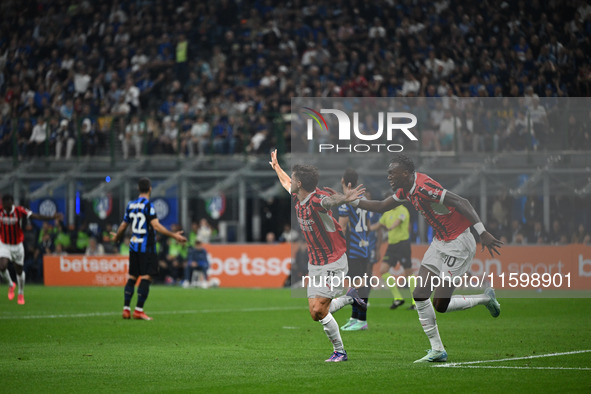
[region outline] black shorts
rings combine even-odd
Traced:
[[[156,276],[158,273],[158,261],[157,257],[155,253],[144,253],[132,251],[130,249],[129,262],[129,275],[136,277],[144,275]]]
[[[349,269],[347,275],[351,278],[356,277],[354,276],[363,277],[366,273],[369,277],[371,274],[371,266],[368,258],[348,258],[348,265]]]
[[[383,259],[383,263],[384,262],[393,267],[395,267],[399,261],[403,268],[408,269],[412,267],[411,252],[411,247],[410,240],[406,240],[400,242],[396,244],[389,244]]]
[[[358,293],[361,298],[369,298],[370,287],[371,269],[372,263],[371,265],[368,258],[358,258],[354,259],[352,258],[348,260],[349,269],[347,275],[352,280],[351,285],[358,288]],[[365,284],[368,286],[357,287],[359,284]],[[366,279],[363,279],[365,274],[367,275]],[[353,279],[357,277],[362,279]]]

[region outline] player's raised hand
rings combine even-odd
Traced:
[[[271,160],[269,163],[274,170],[276,169],[276,166],[278,166],[277,155],[277,149],[275,149],[275,150],[271,152]]]
[[[496,248],[500,248],[503,243],[503,242],[497,239],[491,234],[487,231],[485,231],[480,235],[482,246],[482,250],[480,251],[484,251],[485,247],[487,248],[492,258],[493,257],[494,257],[493,251],[499,255],[500,255],[500,252]]]
[[[353,201],[362,197],[366,190],[363,186],[364,185],[360,184],[356,187],[352,189],[351,183],[350,183],[343,187],[344,188],[344,192],[343,193],[345,197],[345,202],[349,202]]]

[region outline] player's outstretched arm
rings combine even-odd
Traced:
[[[381,201],[377,200],[360,200],[356,206],[354,201],[351,205],[360,207],[359,208],[374,212],[383,213],[392,209],[396,207],[396,202],[391,195],[389,197]]]
[[[443,204],[448,207],[453,207],[470,221],[474,228],[478,233],[481,239],[482,247],[482,251],[486,247],[491,255],[494,258],[494,252],[500,255],[500,253],[496,248],[500,248],[503,242],[497,239],[486,230],[474,208],[468,200],[452,192],[447,191],[444,198]]]
[[[332,207],[341,205],[346,203],[350,203],[354,201],[359,200],[363,195],[366,189],[361,184],[352,189],[349,183],[349,187],[345,189],[343,193],[338,193],[333,189],[327,188],[332,194],[322,200],[322,206],[326,209],[331,209]]]
[[[61,213],[55,213],[54,215],[50,216],[43,215],[35,213],[33,213],[29,216],[31,219],[47,221],[56,219],[61,221],[62,219],[63,221],[63,214]]]
[[[182,235],[183,231],[172,232],[162,225],[157,218],[153,219],[152,219],[150,223],[155,230],[164,235],[173,238],[180,243],[184,243],[188,240]]]
[[[271,160],[269,163],[274,170],[275,170],[280,181],[285,190],[291,193],[291,178],[280,166],[277,159],[277,149],[271,152]]]

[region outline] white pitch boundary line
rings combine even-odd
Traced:
[[[197,310],[173,311],[152,311],[149,313],[155,315],[174,314],[197,314],[220,313],[233,313],[256,312],[291,310],[304,309],[304,307],[297,307],[293,306],[291,307],[267,307],[253,308],[231,309],[219,309]],[[0,316],[0,320],[36,319],[47,319],[70,318],[98,317],[103,316],[113,316],[120,315],[121,312],[98,312],[96,313],[64,314],[44,315],[24,315],[20,316],[16,315],[8,316]]]
[[[577,354],[586,353],[591,352],[591,350],[578,350],[580,351],[575,351],[556,353],[528,356],[508,358],[493,360],[483,360],[463,362],[444,364],[435,365],[432,367],[446,368],[455,367],[478,368],[500,368],[502,367],[488,366],[477,366],[468,367],[468,365],[478,364],[485,363],[491,363],[509,361],[532,359],[541,358],[552,357]],[[511,368],[535,369],[534,367],[506,367]],[[539,368],[545,368],[544,366]]]
[[[471,365],[453,365],[449,368],[460,368],[483,369],[513,369],[536,370],[570,370],[587,371],[591,370],[591,368],[579,367],[528,367],[506,366],[493,366]],[[438,365],[437,367],[443,367]]]

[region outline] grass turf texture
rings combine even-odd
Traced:
[[[589,392],[591,388],[591,370],[530,369],[532,367],[591,368],[591,353],[477,364],[481,366],[528,367],[524,369],[435,368],[430,364],[413,364],[429,346],[415,312],[406,310],[407,304],[395,311],[388,310],[390,299],[370,299],[369,331],[341,333],[351,361],[336,364],[323,362],[333,350],[319,323],[310,320],[305,299],[292,298],[288,290],[215,289],[206,290],[153,286],[145,309],[154,321],[122,320],[121,315],[123,288],[59,288],[27,286],[25,307],[6,299],[6,286],[2,286],[0,302],[0,379],[3,393],[52,392],[349,392],[437,391],[446,392]],[[438,315],[439,329],[451,362],[489,360],[591,349],[591,302],[587,299],[501,299],[502,315],[494,320],[483,306],[466,311]],[[334,314],[340,326],[350,317],[350,306]]]

